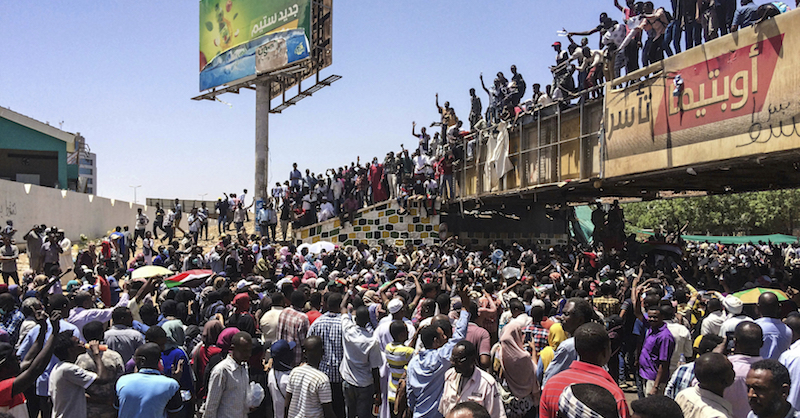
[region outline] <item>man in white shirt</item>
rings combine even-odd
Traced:
[[[414,164],[414,174],[423,174],[428,175],[432,170],[429,158],[423,154],[420,154],[419,151],[415,151],[412,157],[412,160]]]
[[[48,393],[53,401],[53,418],[83,418],[87,416],[86,397],[86,389],[91,385],[108,383],[111,379],[111,373],[105,366],[100,355],[99,344],[97,340],[89,342],[89,352],[97,370],[96,374],[86,370],[74,364],[80,354],[87,352],[83,344],[69,331],[65,331],[58,334],[55,341],[54,354],[59,360],[50,373]]]
[[[710,334],[719,335],[721,327],[727,318],[727,314],[722,307],[722,303],[720,299],[713,298],[707,302],[707,314],[702,323],[701,330],[702,335]]]
[[[134,236],[132,242],[130,243],[131,247],[135,251],[137,241],[140,236],[143,240],[145,237],[145,233],[146,227],[150,221],[148,216],[143,213],[143,208],[137,208],[137,214],[135,226]]]
[[[666,305],[661,309],[665,316],[665,322],[675,341],[675,349],[670,360],[669,371],[670,376],[673,374],[679,365],[682,353],[685,361],[691,358],[693,354],[692,340],[690,332],[684,325],[677,323],[674,319],[674,308],[670,305]]]
[[[744,321],[752,321],[752,319],[747,316],[742,314],[743,304],[740,298],[733,295],[728,295],[722,300],[722,304],[725,310],[729,315],[727,319],[723,322],[718,335],[722,337],[727,337],[729,342],[731,340],[735,329],[738,324]]]
[[[208,385],[208,393],[206,403],[206,408],[202,418],[245,418],[250,411],[247,405],[247,395],[249,384],[247,361],[251,357],[253,345],[251,336],[246,332],[237,332],[232,339],[232,349],[225,359],[212,369]]]
[[[717,353],[706,353],[698,358],[695,362],[695,376],[698,381],[698,386],[693,386],[683,390],[676,396],[675,401],[681,408],[685,418],[716,418],[723,417],[732,418],[732,404],[723,398],[724,390],[732,384],[735,376],[733,367],[724,355]]]
[[[380,371],[383,364],[380,344],[370,331],[366,327],[370,322],[370,315],[367,306],[359,306],[355,312],[355,323],[351,315],[343,311],[342,323],[344,358],[340,365],[340,369],[344,382],[345,403],[348,411],[348,417],[371,418],[372,414],[372,405],[381,405]]]
[[[452,352],[451,358],[454,367],[446,371],[444,389],[438,409],[442,416],[447,416],[452,409],[458,404],[467,401],[475,401],[482,405],[489,413],[491,417],[505,418],[506,414],[495,379],[490,375],[476,366],[478,354],[475,345],[468,341],[464,340],[457,343]]]

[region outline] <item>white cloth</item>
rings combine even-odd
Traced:
[[[499,133],[496,135],[490,135],[487,144],[487,149],[490,153],[485,164],[486,181],[490,186],[492,192],[500,189],[500,181],[507,173],[513,169],[513,165],[508,155],[509,136],[507,128],[507,122],[501,121],[497,127]]]

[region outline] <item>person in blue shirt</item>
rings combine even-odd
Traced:
[[[53,354],[44,372],[39,375],[34,390],[29,391],[26,396],[29,416],[38,416],[41,411],[42,416],[51,416],[52,405],[48,399],[48,392],[50,373],[55,365],[60,361]],[[48,315],[52,318],[65,318],[69,316],[69,302],[65,296],[61,294],[56,294],[49,297]],[[36,342],[42,327],[37,325],[28,332],[17,350],[17,357],[23,360]],[[58,332],[70,331],[76,338],[81,338],[80,332],[76,326],[63,319],[59,319]],[[53,325],[48,321],[45,338],[48,339],[53,335]]]
[[[419,334],[425,349],[412,359],[408,365],[407,378],[407,394],[409,407],[413,409],[413,418],[430,417],[442,417],[438,410],[445,382],[445,374],[451,365],[451,354],[456,344],[464,339],[468,328],[470,299],[466,288],[459,291],[462,302],[462,309],[460,316],[455,325],[455,329],[450,337],[451,326],[448,317],[435,317],[431,325],[420,329]]]
[[[117,402],[115,406],[119,412],[119,418],[138,417],[158,417],[163,418],[176,416],[183,408],[179,383],[174,379],[161,375],[158,369],[161,354],[159,346],[154,343],[146,343],[135,351],[134,358],[139,372],[120,377],[116,384]]]
[[[733,17],[731,32],[736,32],[740,28],[744,28],[753,25],[758,19],[758,6],[754,4],[753,0],[741,0],[741,7],[737,9]]]

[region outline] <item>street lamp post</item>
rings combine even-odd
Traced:
[[[129,187],[133,188],[134,194],[134,199],[133,203],[135,204],[139,203],[137,201],[137,193],[136,193],[138,188],[142,187],[141,185],[133,186],[129,185]]]

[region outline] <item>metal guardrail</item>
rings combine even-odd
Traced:
[[[456,201],[522,191],[571,181],[586,180],[599,177],[601,170],[601,157],[600,135],[602,130],[603,108],[604,104],[602,98],[590,101],[580,100],[578,104],[567,107],[563,102],[535,108],[520,117],[517,124],[509,127],[509,156],[514,168],[503,177],[498,190],[492,190],[486,182],[488,152],[485,142],[493,127],[471,134],[464,138],[465,157],[461,167],[456,168],[454,175],[456,186]],[[476,137],[474,156],[471,160],[466,161],[466,149],[470,141]]]

